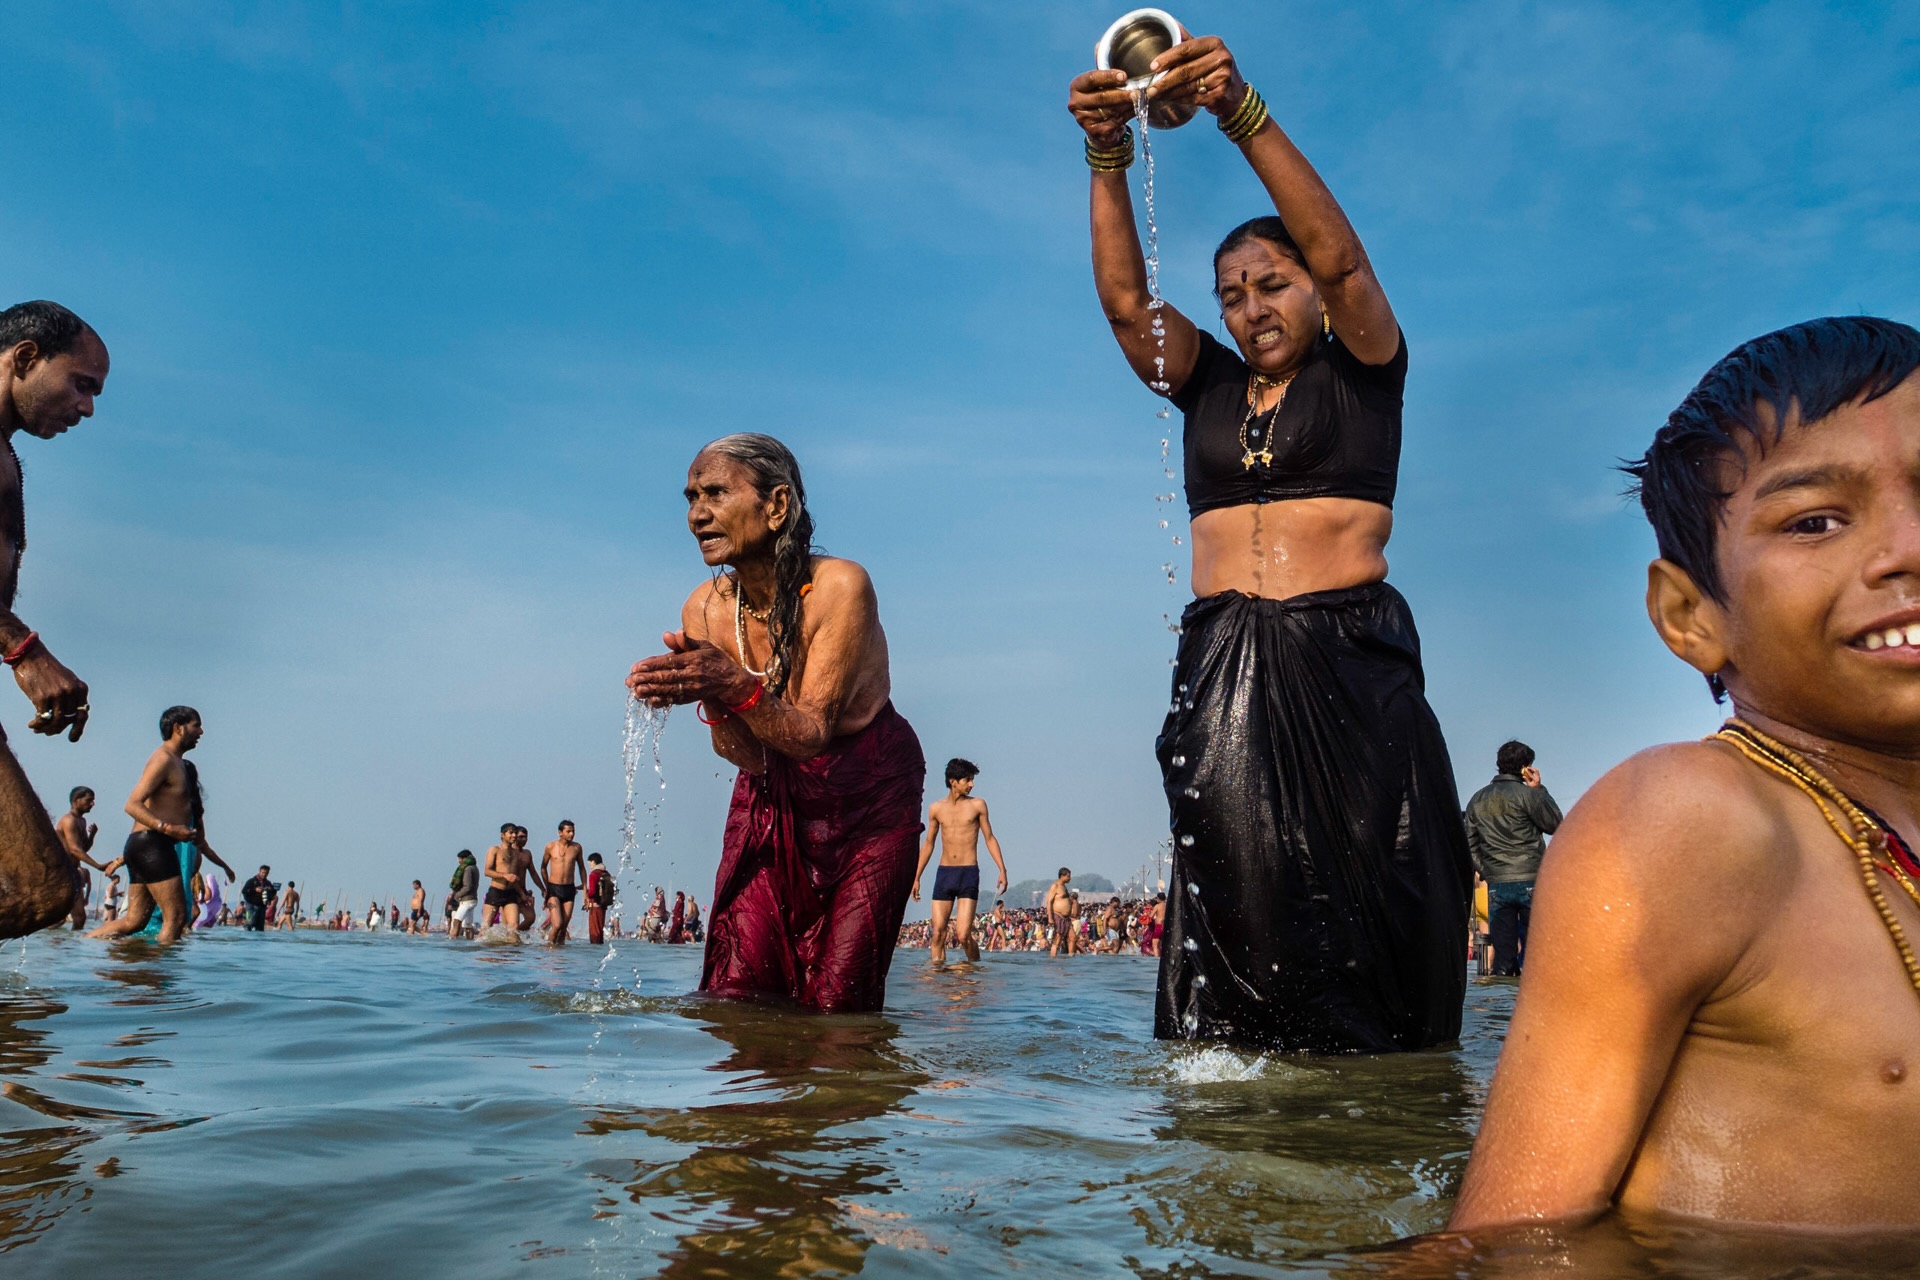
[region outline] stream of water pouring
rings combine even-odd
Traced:
[[[662,836],[659,818],[666,788],[661,757],[661,741],[671,709],[650,707],[629,696],[623,729],[622,748],[625,788],[621,845],[615,867],[611,869],[616,889],[616,907],[609,912],[610,917],[617,910],[624,914],[629,871],[643,861],[647,851],[660,845]],[[619,954],[619,939],[609,935],[593,981],[593,990],[583,1003],[597,1018],[588,1054],[597,1048],[603,1029],[596,1015],[613,1010],[615,1003],[636,994],[641,983],[638,965],[633,967],[630,986],[617,983],[611,991],[604,988],[607,969]],[[657,786],[652,799],[642,801],[636,795],[643,764],[650,762]]]
[[[1149,296],[1150,330],[1156,342],[1155,375],[1149,386],[1162,400],[1155,417],[1163,422],[1170,418],[1170,408],[1164,398],[1170,388],[1165,375],[1165,328],[1162,313],[1166,303],[1160,290],[1157,215],[1155,196],[1155,173],[1147,93],[1144,86],[1134,89],[1134,114],[1143,165],[1143,202],[1146,226],[1144,253]],[[1159,442],[1162,479],[1170,481],[1176,476],[1171,466],[1171,431],[1163,426]],[[1158,518],[1158,527],[1166,531],[1171,523],[1170,510],[1176,494],[1169,485],[1167,491],[1155,493],[1155,501],[1167,508]],[[1177,586],[1177,560],[1169,560],[1160,566],[1169,586]],[[1169,611],[1162,616],[1169,630],[1177,634],[1182,630]],[[1183,538],[1176,533],[1170,534],[1171,546],[1182,547]],[[1176,659],[1169,659],[1169,666],[1175,665]]]

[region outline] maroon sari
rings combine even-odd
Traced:
[[[738,774],[725,830],[723,855],[710,911],[701,991],[717,996],[786,999],[820,1011],[876,1012],[884,1002],[886,977],[915,874],[926,763],[913,728],[888,703],[866,729],[831,741],[821,754],[803,763],[770,751],[766,774]]]

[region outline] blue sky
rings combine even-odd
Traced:
[[[953,753],[975,758],[1016,880],[1066,863],[1118,877],[1151,855],[1166,826],[1152,754],[1181,592],[1164,581],[1156,402],[1129,377],[1096,309],[1086,263],[1085,171],[1063,99],[1117,5],[1057,4],[1014,20],[1004,4],[767,5],[55,3],[12,3],[0,62],[15,111],[0,145],[0,297],[64,300],[104,333],[115,363],[97,418],[58,443],[23,442],[31,540],[19,610],[93,687],[94,723],[78,747],[9,734],[45,799],[85,781],[107,798],[103,840],[125,837],[118,810],[170,702],[202,708],[211,835],[230,860],[309,883],[309,900],[444,885],[452,854],[517,819],[543,839],[564,815],[601,851],[618,846],[623,670],[650,651],[701,571],[677,498],[687,460],[706,438],[749,427],[787,438],[805,464],[822,544],[871,568],[892,644],[896,697],[937,766]],[[1470,793],[1506,736],[1527,738],[1563,801],[1639,746],[1711,730],[1717,718],[1700,682],[1657,646],[1639,604],[1651,539],[1613,474],[1715,358],[1746,337],[1820,313],[1920,316],[1920,13],[1890,5],[1535,4],[1175,6],[1190,29],[1221,34],[1353,217],[1408,333],[1411,361],[1393,573],[1423,628],[1431,695]],[[1157,138],[1166,293],[1204,316],[1211,244],[1263,204],[1237,153],[1204,122]],[[728,780],[684,710],[667,728],[659,844],[634,880],[710,891]]]

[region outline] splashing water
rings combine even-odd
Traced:
[[[1265,1056],[1260,1054],[1249,1056],[1222,1046],[1210,1046],[1175,1058],[1170,1065],[1173,1079],[1182,1084],[1238,1083],[1259,1080],[1265,1075],[1268,1063]]]
[[[662,838],[659,818],[666,788],[661,757],[661,741],[671,708],[649,706],[630,696],[627,701],[622,743],[625,790],[621,846],[613,873],[617,906],[624,897],[630,871],[644,855],[640,828],[643,814],[648,828],[644,838],[649,849],[660,845]],[[593,981],[593,993],[579,1006],[595,1015],[595,1028],[588,1046],[589,1061],[598,1045],[605,1026],[598,1014],[624,1008],[628,992],[618,985],[603,997],[601,993],[608,967],[619,954],[619,940],[609,935]],[[649,758],[658,786],[652,800],[637,803],[636,791],[642,765]],[[637,996],[641,981],[637,964],[632,971],[632,994]],[[597,1081],[597,1070],[588,1077],[589,1086]]]
[[[1155,172],[1146,88],[1142,86],[1133,91],[1134,113],[1143,165],[1143,206],[1145,214],[1144,258],[1149,296],[1150,331],[1156,343],[1155,372],[1148,385],[1162,400],[1154,416],[1163,421],[1170,417],[1170,409],[1164,398],[1170,389],[1166,374],[1164,307],[1165,301],[1160,288]],[[1171,466],[1171,438],[1163,430],[1159,440],[1161,476],[1166,480],[1175,479],[1175,473]],[[1171,562],[1161,565],[1169,586],[1177,585],[1176,566]],[[1172,503],[1178,495],[1170,492],[1156,494],[1156,503]],[[1163,516],[1157,518],[1158,528],[1169,529],[1169,520]],[[1181,546],[1181,537],[1171,534],[1173,546]]]

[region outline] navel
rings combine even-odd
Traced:
[[[1904,1062],[1898,1059],[1892,1059],[1883,1065],[1880,1072],[1881,1079],[1888,1085],[1897,1085],[1903,1081],[1907,1073]]]

